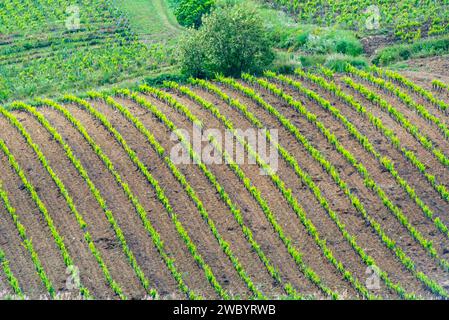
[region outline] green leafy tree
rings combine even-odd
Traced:
[[[211,77],[218,73],[228,76],[240,76],[242,72],[256,73],[261,71],[267,66],[271,64],[275,57],[264,21],[259,14],[257,8],[251,5],[243,3],[227,4],[217,8],[210,14],[204,17],[202,27],[197,30],[191,29],[182,40],[180,46],[180,56],[183,72],[187,75],[197,77]]]
[[[180,25],[187,27],[199,28],[201,25],[203,15],[208,14],[212,9],[214,4],[214,0],[181,0],[176,4],[175,15]]]

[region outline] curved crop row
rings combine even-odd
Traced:
[[[233,79],[229,78],[219,77],[218,80],[239,91],[251,98],[264,108],[269,113],[275,117],[283,127],[295,137],[297,141],[303,145],[312,158],[320,164],[330,175],[334,180],[340,189],[346,194],[353,205],[364,217],[367,216],[366,210],[358,197],[352,194],[349,187],[341,178],[336,168],[324,157],[319,150],[315,149],[312,145],[288,119],[281,115],[279,111],[264,101],[251,89],[242,85]],[[407,294],[400,284],[394,284],[389,278],[388,274],[380,269],[374,259],[365,252],[356,242],[356,238],[348,233],[345,226],[340,220],[337,213],[331,210],[327,201],[322,195],[319,189],[308,174],[302,170],[294,157],[284,148],[278,144],[275,145],[279,153],[294,170],[297,175],[303,182],[309,186],[316,198],[323,206],[337,226],[347,241],[367,266],[374,266],[380,277],[385,283],[387,287],[402,297],[411,299],[415,296]],[[212,86],[206,82],[201,81],[197,83],[214,92],[215,92],[231,105],[235,107],[255,126],[259,128],[263,128],[263,123],[242,104],[238,100],[232,99],[220,91],[216,91],[219,87]],[[271,143],[271,137],[267,135],[267,141]],[[377,221],[373,221],[372,225],[378,225]]]
[[[307,278],[326,294],[334,299],[338,299],[338,295],[322,284],[319,276],[304,263],[302,259],[302,255],[296,248],[291,245],[291,239],[286,236],[282,228],[278,223],[264,199],[262,203],[262,198],[257,188],[253,186],[250,180],[246,177],[238,176],[244,183],[245,187],[255,199],[261,207],[268,220],[285,246],[299,268]],[[196,116],[192,114],[186,106],[177,103],[174,107],[190,120],[193,123],[199,123],[200,121]],[[174,83],[165,83],[169,86],[178,85]],[[145,90],[145,86],[140,88]]]
[[[221,248],[224,253],[229,259],[242,280],[253,294],[256,299],[265,299],[265,297],[256,287],[251,279],[246,272],[238,259],[234,254],[229,243],[223,238],[217,229],[214,222],[210,217],[204,205],[198,196],[195,190],[188,182],[186,177],[178,168],[167,154],[165,149],[160,144],[149,130],[144,126],[140,120],[136,117],[126,108],[114,100],[112,97],[106,96],[96,92],[90,92],[89,97],[97,99],[102,99],[115,110],[118,110],[148,141],[153,149],[164,162],[176,180],[180,183],[191,200],[192,200],[201,216],[206,222]],[[118,93],[130,97],[131,95],[130,90],[124,90]]]
[[[387,248],[391,250],[403,265],[419,279],[420,277],[416,270],[414,263],[396,244],[383,230],[380,224],[368,214],[363,205],[357,197],[353,195],[348,187],[341,179],[336,168],[327,160],[321,154],[319,150],[315,149],[307,139],[300,133],[299,129],[295,126],[275,108],[260,97],[253,89],[244,86],[233,80],[227,82],[225,78],[224,80],[229,84],[249,97],[265,110],[277,118],[280,123],[291,133],[292,133],[299,142],[304,145],[308,151],[330,174],[339,187],[349,196],[354,207],[361,213],[363,217],[373,228],[376,233]],[[413,298],[413,296],[408,297]]]
[[[172,83],[167,83],[168,86],[181,92],[186,95],[194,101],[213,114],[215,118],[221,122],[234,136],[250,155],[250,156],[254,158],[259,166],[265,171],[272,181],[274,185],[278,189],[289,204],[315,242],[320,248],[327,259],[343,276],[347,281],[353,285],[355,289],[361,293],[365,297],[370,299],[375,297],[370,295],[349,270],[347,270],[343,264],[335,258],[332,251],[328,248],[326,243],[322,238],[311,220],[307,216],[303,209],[292,194],[292,191],[285,186],[285,182],[277,175],[275,174],[270,166],[266,164],[247,142],[236,132],[235,127],[231,120],[221,114],[218,108],[217,108],[211,103],[205,100],[186,87],[181,87]]]
[[[367,179],[370,184],[374,185],[378,195],[382,201],[396,217],[399,222],[407,229],[412,237],[427,251],[429,255],[437,260],[439,264],[444,270],[449,271],[449,263],[444,259],[439,256],[436,250],[433,246],[432,242],[428,241],[409,221],[400,208],[393,204],[388,198],[383,190],[375,182],[363,164],[359,162],[357,166],[363,170],[360,170],[362,177]],[[371,153],[376,153],[374,147],[366,136],[362,135],[354,125],[336,108],[328,101],[323,98],[316,93],[302,86],[302,84],[287,77],[283,76],[277,76],[273,73],[267,71],[266,75],[275,79],[280,80],[291,85],[304,94],[309,98],[314,100],[326,110],[330,111],[334,117],[342,123],[353,137],[357,139],[364,149]],[[394,164],[392,160],[386,157],[382,157],[381,160],[383,166],[389,171],[394,173],[394,175],[398,176],[398,174],[394,168]],[[351,154],[352,157],[356,158]]]
[[[0,266],[1,266],[9,284],[15,295],[16,295],[21,299],[25,298],[24,297],[22,290],[18,281],[11,269],[10,270],[9,262],[6,258],[4,253],[0,248]]]
[[[123,148],[131,161],[137,166],[148,182],[155,191],[158,199],[171,219],[179,235],[186,245],[194,259],[203,270],[206,278],[219,296],[224,299],[231,299],[231,296],[222,287],[216,278],[210,266],[206,263],[191,239],[187,231],[179,220],[177,215],[174,211],[163,189],[158,182],[152,175],[147,168],[141,161],[134,150],[130,148],[127,142],[117,130],[116,130],[105,116],[90,105],[87,101],[71,96],[66,95],[64,99],[67,101],[75,103],[79,106],[87,111],[94,119],[98,120]]]
[[[340,220],[338,214],[331,209],[329,203],[322,194],[318,186],[314,183],[312,178],[300,167],[296,159],[284,148],[279,144],[272,141],[270,134],[264,130],[265,137],[268,143],[274,145],[277,151],[281,156],[292,168],[298,177],[312,192],[317,200],[330,217],[349,244],[368,266],[373,266],[378,271],[382,278],[390,288],[396,291],[401,295],[405,295],[404,290],[399,286],[397,286],[391,282],[387,274],[382,271],[376,264],[372,257],[368,256],[362,248],[358,245],[354,236],[348,233],[345,226]],[[254,114],[247,110],[247,107],[241,103],[236,99],[232,99],[217,87],[210,83],[202,80],[191,80],[192,84],[198,85],[214,93],[245,116],[246,119],[259,129],[265,128],[262,123]],[[351,284],[368,299],[372,297],[363,287],[359,287],[358,283]],[[322,155],[312,152],[311,155],[315,158]],[[223,77],[217,80],[226,81]],[[229,82],[233,79],[227,79]]]
[[[250,228],[245,225],[243,217],[237,205],[231,199],[229,195],[221,185],[216,177],[207,167],[202,161],[200,157],[194,150],[191,144],[170,120],[155,106],[145,99],[134,93],[130,97],[138,104],[148,110],[172,132],[176,134],[179,140],[188,151],[191,158],[194,162],[198,166],[209,181],[212,186],[216,189],[222,200],[229,208],[251,246],[265,266],[268,272],[277,283],[282,284],[282,280],[280,275],[268,257],[267,258],[258,242],[256,241]],[[144,85],[139,88],[142,92],[148,93],[163,101],[176,110],[184,110],[190,113],[196,123],[203,127],[202,123],[192,115],[188,109],[177,101],[170,95],[163,91]],[[283,284],[284,291],[288,294],[288,298],[297,299],[303,298],[293,287],[290,283]]]
[[[378,75],[383,77],[387,79],[391,79],[395,81],[401,85],[422,96],[441,110],[446,111],[449,107],[445,102],[437,98],[430,92],[401,75],[396,72],[390,70],[386,70],[379,68],[373,65],[370,69]]]
[[[393,204],[382,189],[375,182],[371,177],[367,170],[348,150],[343,147],[337,138],[324,124],[319,121],[317,116],[306,109],[301,103],[285,93],[276,86],[262,79],[257,79],[249,75],[244,75],[245,79],[253,83],[256,83],[265,88],[272,93],[285,101],[302,115],[322,133],[330,144],[334,145],[337,151],[344,156],[347,160],[359,173],[363,177],[364,183],[368,188],[376,192],[384,205],[390,210],[401,223],[407,225],[413,234],[419,239],[421,244],[435,257],[435,255],[439,258],[431,242],[425,240],[419,232],[412,226],[399,208]],[[444,297],[449,297],[449,294],[439,285],[430,279],[425,274],[416,271],[414,263],[408,259],[401,259],[405,266],[415,274],[418,279],[434,292]],[[444,264],[443,260],[439,259],[440,264]],[[394,244],[394,242],[389,245],[390,249]]]
[[[83,137],[88,143],[95,153],[103,162],[108,170],[109,170],[116,180],[118,184],[123,190],[125,194],[132,203],[136,211],[141,219],[146,230],[150,235],[153,243],[167,267],[170,271],[177,282],[181,291],[186,294],[192,299],[196,299],[197,297],[184,283],[182,279],[182,275],[178,272],[174,264],[174,260],[168,256],[168,255],[165,251],[163,243],[159,234],[154,228],[151,223],[147,218],[147,214],[137,197],[132,193],[128,185],[124,183],[120,175],[118,174],[109,158],[104,154],[102,150],[90,136],[84,126],[67,110],[58,104],[50,100],[43,100],[43,103],[48,106],[61,113],[74,127]],[[123,249],[133,268],[136,273],[139,272],[137,261],[126,243],[126,240],[123,234],[123,232],[119,231],[119,235]],[[107,210],[107,206],[105,202],[101,201],[102,210]],[[111,222],[112,215],[107,218]]]
[[[100,204],[103,200],[100,194],[93,184],[83,166],[70,147],[63,139],[54,127],[53,128],[46,118],[34,108],[28,105],[15,103],[12,107],[17,110],[22,110],[29,113],[48,131],[55,141],[63,147],[67,157],[90,188],[92,193]],[[102,271],[106,281],[115,294],[122,299],[126,299],[126,297],[123,293],[122,289],[112,277],[107,266],[106,265],[90,234],[87,230],[88,226],[81,215],[76,208],[72,198],[67,193],[65,189],[63,189],[71,210],[84,233],[84,238],[91,252],[98,264],[98,265]]]
[[[3,141],[2,141],[1,146],[4,153],[8,156],[10,164],[22,180],[22,182],[30,194],[33,200],[42,214],[59,249],[66,267],[70,268],[73,277],[74,276],[75,268],[71,268],[74,264],[67,249],[63,239],[59,233],[46,207],[37,193],[33,185],[29,182],[20,166]],[[0,108],[0,113],[10,122],[12,126],[16,128],[26,141],[28,145],[32,148],[41,163],[58,186],[65,198],[69,196],[62,183],[50,167],[46,158],[38,145],[33,142],[32,138],[15,116],[4,108]],[[80,285],[79,292],[85,298],[92,298],[92,297],[88,289],[82,285]]]
[[[44,286],[49,294],[51,298],[55,298],[56,293],[53,285],[51,281],[48,277],[44,269],[37,253],[34,248],[32,241],[27,235],[25,227],[21,224],[20,219],[10,201],[7,193],[3,186],[2,182],[0,180],[0,197],[3,203],[6,210],[11,217],[14,223],[20,237],[23,245],[29,253],[33,262],[36,271]],[[6,150],[4,141],[0,140],[0,145],[2,145],[2,149]],[[13,291],[20,295],[16,290]]]
[[[444,186],[436,183],[436,177],[428,173],[425,166],[417,157],[413,151],[401,146],[401,142],[399,138],[392,130],[385,127],[381,119],[376,117],[350,95],[343,92],[339,86],[334,82],[328,82],[323,78],[313,74],[304,72],[303,70],[297,69],[296,74],[303,78],[313,82],[322,88],[332,93],[351,107],[364,117],[391,142],[393,146],[405,156],[410,162],[416,168],[427,178],[429,182],[444,199],[449,199],[449,195]],[[393,166],[384,166],[392,160],[385,162],[387,158],[383,158],[378,151],[370,153],[376,158],[392,175],[403,189],[409,196],[421,209],[427,218],[431,219],[439,230],[447,237],[449,237],[449,229],[439,218],[435,218],[433,212],[416,193],[414,189],[409,185],[407,181],[400,176]],[[352,88],[359,91],[367,97],[372,97],[375,95],[361,85],[354,82],[349,78],[344,78],[344,81]],[[369,151],[375,151],[374,147],[366,150]],[[387,103],[385,106],[390,107]]]
[[[390,92],[397,96],[407,106],[418,113],[420,116],[429,122],[437,126],[445,138],[449,141],[449,130],[446,124],[438,117],[430,113],[425,106],[417,103],[405,92],[398,88],[392,83],[381,78],[378,78],[369,73],[360,70],[348,64],[346,66],[346,71],[376,85],[381,88]]]

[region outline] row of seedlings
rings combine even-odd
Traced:
[[[303,299],[303,296],[296,291],[290,283],[283,283],[282,278],[277,269],[263,251],[260,244],[256,241],[250,228],[244,223],[244,219],[238,206],[230,197],[224,188],[219,182],[217,178],[207,167],[202,161],[200,156],[194,150],[191,144],[170,120],[155,106],[146,99],[140,96],[136,93],[132,93],[129,97],[142,107],[149,111],[169,129],[173,133],[176,135],[179,140],[188,151],[190,157],[199,167],[212,186],[216,189],[223,202],[227,205],[251,246],[265,266],[267,270],[274,280],[283,286],[284,290],[287,294],[289,299]],[[191,114],[190,110],[180,103],[167,93],[158,89],[143,85],[140,88],[141,91],[152,95],[156,98],[166,103],[170,106],[182,112],[198,126],[202,129],[203,125],[202,122]]]
[[[301,169],[297,161],[285,148],[278,144],[275,144],[276,149],[286,162],[292,167],[296,174],[310,189],[318,201],[323,207],[337,226],[344,237],[366,265],[375,269],[388,288],[397,293],[401,297],[413,299],[414,295],[407,294],[400,284],[393,283],[389,278],[388,274],[380,269],[374,259],[365,252],[357,243],[355,236],[348,233],[345,226],[341,221],[337,213],[331,209],[327,200],[325,199],[320,190],[308,173]],[[277,110],[270,105],[265,104],[267,111],[276,118],[285,129],[294,135],[297,140],[305,147],[310,156],[322,166],[331,175],[338,186],[348,197],[353,205],[366,216],[366,211],[358,197],[352,194],[349,187],[341,178],[336,168],[316,149],[312,145],[287,118],[283,117]],[[233,99],[224,93],[216,86],[208,82],[201,80],[195,80],[194,83],[203,87],[219,96],[230,105],[238,110],[249,121],[255,126],[261,129],[264,128],[262,122],[241,103],[237,99]],[[219,77],[218,80],[256,100],[260,97],[251,89],[242,85],[233,79],[229,78]],[[268,143],[273,143],[269,134],[265,134]]]
[[[141,219],[145,229],[149,234],[154,244],[162,259],[178,284],[178,288],[191,299],[200,299],[201,297],[189,289],[184,282],[181,274],[176,268],[174,259],[170,258],[164,247],[160,234],[156,231],[147,217],[147,213],[136,196],[131,191],[129,186],[123,180],[113,165],[111,161],[89,134],[85,127],[66,109],[54,101],[48,100],[43,100],[42,102],[60,113],[82,135],[89,145],[104,164],[108,170],[114,177],[117,183],[122,189],[127,197],[133,205],[137,213]],[[104,199],[98,198],[101,203],[101,207],[108,212],[108,218],[117,228],[118,235],[121,240],[124,251],[130,261],[130,263],[139,278],[144,279],[143,274],[126,242],[123,232],[119,231],[117,223],[112,221],[113,216],[109,214],[110,212]],[[156,297],[158,293],[151,289],[150,292]],[[74,99],[79,99],[75,97],[69,96]],[[148,287],[146,281],[144,286]],[[100,192],[96,191],[97,195]]]
[[[290,96],[286,94],[276,86],[265,80],[255,78],[249,75],[244,75],[244,78],[248,81],[259,85],[285,101],[302,115],[322,133],[328,142],[334,146],[339,153],[343,155],[346,159],[361,175],[366,186],[370,189],[376,192],[386,207],[392,211],[399,220],[407,225],[415,230],[408,222],[400,209],[392,203],[383,190],[376,183],[372,178],[367,169],[346,149],[343,146],[338,139],[324,124],[319,121],[317,116],[306,109],[300,102],[295,100]],[[447,296],[448,294],[441,286],[429,278],[423,273],[416,270],[416,266],[408,257],[404,256],[402,251],[396,251],[399,249],[393,240],[388,241],[379,231],[381,230],[375,228],[378,234],[390,249],[394,249],[401,262],[427,287],[433,292],[442,296]],[[428,241],[417,235],[424,245],[428,245]]]
[[[333,81],[329,82],[323,78],[313,74],[304,72],[303,70],[297,69],[295,73],[302,78],[310,81],[333,94],[355,110],[371,123],[384,136],[388,139],[391,143],[419,172],[424,175],[435,190],[440,194],[443,199],[449,199],[449,194],[444,185],[438,184],[435,176],[427,172],[426,166],[421,162],[413,151],[401,145],[400,138],[396,135],[394,131],[388,128],[383,124],[382,120],[371,113],[351,95],[347,94]],[[434,213],[424,202],[406,180],[402,178],[392,164],[384,167],[388,170],[411,199],[419,206],[426,217],[434,222],[435,226],[447,237],[449,237],[449,230],[439,217],[434,217]],[[360,84],[355,83],[351,78],[345,76],[344,80],[346,84],[355,90],[360,92],[371,101],[379,101],[379,105],[385,106],[385,110],[396,114],[393,107],[376,95]],[[391,163],[393,161],[384,157],[373,148],[369,148],[368,151],[379,161],[381,165]]]
[[[228,129],[245,149],[248,154],[255,159],[257,164],[265,171],[272,181],[275,187],[280,191],[310,235],[321,250],[326,258],[347,281],[364,297],[368,299],[378,298],[370,294],[366,289],[338,259],[336,259],[332,251],[330,250],[313,223],[307,216],[304,210],[293,195],[291,189],[287,188],[284,181],[276,174],[268,164],[266,164],[247,142],[238,134],[232,121],[220,113],[219,109],[209,102],[205,100],[186,87],[178,85],[174,83],[166,83],[167,86],[184,94],[197,103],[202,107],[207,110]],[[240,170],[239,177],[249,179],[243,175],[243,171]],[[260,197],[265,202],[260,206],[268,204],[261,195]]]

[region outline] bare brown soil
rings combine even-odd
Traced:
[[[437,79],[448,82],[449,78],[449,56],[438,56],[418,59],[414,59],[403,62],[409,67],[410,71],[403,71],[404,75],[414,75],[416,80],[421,79],[431,79],[429,80]]]
[[[277,298],[285,296],[284,286],[289,283],[304,296],[319,299],[329,298],[305,276],[268,220],[261,207],[227,164],[206,164],[242,215],[245,226],[250,230],[265,255],[279,272],[280,282],[276,281],[251,246],[227,205],[198,166],[191,164],[176,164],[197,194],[209,216],[253,283],[266,297]],[[151,287],[156,289],[162,299],[186,299],[153,243],[135,208],[111,172],[76,128],[57,111],[45,106],[38,109],[61,135],[83,166],[110,210]],[[104,102],[89,100],[92,105],[106,117],[161,186],[180,222],[223,289],[233,297],[248,299],[252,294],[221,247],[195,205],[162,158],[154,150],[143,134],[120,113]],[[361,248],[371,256],[392,281],[424,298],[437,298],[407,269],[377,235],[330,176],[295,137],[272,116],[251,99],[228,87],[218,84],[222,91],[244,104],[262,123],[264,127],[278,130],[280,145],[288,151],[319,188],[323,196]],[[142,299],[148,295],[131,266],[109,221],[87,184],[70,161],[63,148],[33,116],[27,113],[14,111],[15,115],[30,134],[69,193],[112,277],[129,299]],[[84,126],[91,137],[111,161],[120,178],[145,209],[145,214],[161,237],[165,249],[188,288],[207,299],[219,298],[177,231],[171,217],[159,200],[154,189],[123,148],[101,123],[80,107],[72,104],[64,104],[65,108]],[[25,140],[5,118],[0,117],[0,135],[43,201],[75,264],[80,269],[80,281],[98,299],[117,299],[84,238],[84,234],[55,183]],[[320,131],[283,100],[258,87],[251,86],[269,103],[275,107],[298,128],[302,135],[332,163],[353,194],[359,198],[368,213],[413,261],[417,269],[449,291],[449,274],[427,253],[394,216],[374,191],[365,186],[363,178],[327,140]],[[422,235],[433,244],[441,258],[449,261],[449,239],[440,232],[377,159],[365,150],[340,122],[319,105],[290,86],[276,84],[308,108],[368,170],[375,181]],[[347,299],[362,299],[361,295],[328,260],[269,176],[260,175],[260,168],[246,161],[240,167],[268,205],[282,229],[307,266],[317,273],[323,284]],[[4,154],[0,152],[0,174],[3,185],[34,246],[45,271],[59,294],[70,293],[67,283],[68,274],[60,252],[41,213]],[[367,266],[351,246],[313,193],[283,158],[279,156],[278,175],[304,210],[337,260],[364,286],[369,276]],[[391,158],[400,174],[441,221],[449,226],[449,202],[442,199],[425,178],[369,121],[343,102],[314,84],[294,78],[330,102],[366,136],[381,155]],[[0,245],[25,294],[32,298],[39,298],[46,291],[9,215],[1,202],[0,209]],[[352,95],[399,136],[402,146],[412,150],[439,182],[449,187],[449,170],[386,113],[338,80],[344,91]],[[171,131],[149,111],[126,97],[114,98],[137,117],[169,154],[178,141],[171,138]],[[367,83],[362,83],[396,107],[444,152],[449,155],[449,143],[437,128],[424,120],[395,97]],[[202,89],[191,87],[194,92],[214,104],[239,130],[256,129],[245,116],[217,96]],[[173,91],[167,91],[204,122],[206,129],[216,129],[224,134],[225,126],[208,111],[184,95]],[[148,95],[139,95],[161,110],[175,125],[193,136],[193,126],[186,117],[162,101]],[[449,75],[435,69],[444,62],[431,58],[428,71],[433,74],[405,72],[406,76],[431,91],[430,81],[436,78],[446,81]],[[401,298],[380,280],[380,287],[369,291],[386,299]],[[410,96],[447,122],[447,116],[425,99],[411,92]],[[4,273],[0,269],[0,292],[12,292]],[[449,100],[449,94],[433,91],[438,98]]]

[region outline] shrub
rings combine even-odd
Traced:
[[[172,72],[174,73],[163,73],[155,76],[149,77],[145,77],[144,79],[144,83],[150,86],[154,86],[158,87],[162,86],[164,82],[169,81],[174,81],[180,83],[182,83],[187,82],[188,78],[185,76],[177,72]]]
[[[325,28],[307,25],[301,25],[293,28],[283,28],[286,30],[275,30],[277,33],[282,35],[273,38],[278,40],[277,45],[281,48],[295,50],[300,50],[310,54],[326,54],[339,53],[353,56],[357,56],[363,53],[363,47],[361,43],[351,31]]]
[[[303,41],[306,39],[304,46],[306,50],[312,53],[323,54],[339,53],[353,56],[357,56],[363,53],[363,47],[359,41],[352,32],[341,30],[332,30],[322,29],[318,28],[306,34],[298,36],[298,40]],[[307,40],[304,36],[308,34]]]

